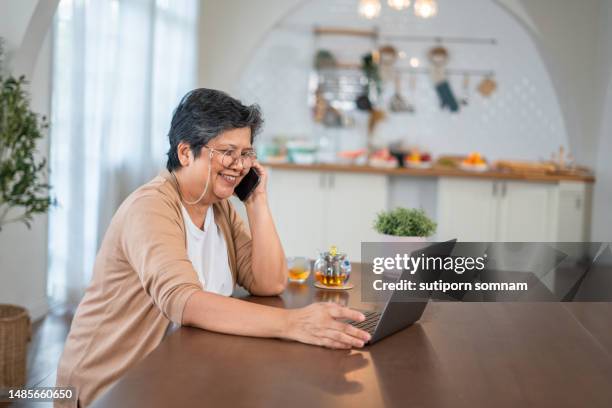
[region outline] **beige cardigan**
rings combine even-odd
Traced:
[[[118,209],[109,226],[95,261],[92,280],[76,311],[58,368],[57,386],[75,386],[80,406],[87,406],[124,373],[159,345],[170,322],[181,323],[184,306],[189,296],[203,288],[188,257],[185,231],[176,181],[169,172],[164,170],[161,174],[131,194]],[[251,271],[251,237],[246,227],[227,199],[213,205],[215,221],[224,235],[227,244],[229,264],[234,282],[250,289],[254,281]]]

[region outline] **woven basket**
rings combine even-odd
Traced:
[[[27,343],[31,340],[31,327],[30,318],[26,309],[18,306],[4,304],[0,304],[0,388],[19,387],[25,386],[26,378]]]

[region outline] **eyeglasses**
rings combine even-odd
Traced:
[[[256,153],[252,150],[248,150],[238,154],[238,151],[233,149],[227,149],[221,150],[212,148],[208,146],[203,146],[210,150],[211,152],[215,153],[220,154],[221,158],[221,164],[226,168],[232,167],[235,163],[240,162],[243,168],[250,168],[253,164],[257,157]]]

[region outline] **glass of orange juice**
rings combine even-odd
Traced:
[[[304,257],[287,257],[289,281],[293,282],[302,283],[306,281],[309,276],[311,272],[311,263],[309,259]]]

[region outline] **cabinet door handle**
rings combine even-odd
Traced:
[[[325,173],[321,173],[319,177],[319,188],[321,189],[325,188],[325,178],[326,174]]]
[[[507,192],[507,184],[508,183],[504,182],[502,184],[502,197],[505,197]]]
[[[580,198],[576,198],[575,202],[575,206],[577,210],[581,209],[582,204],[582,200]]]
[[[493,196],[497,196],[498,190],[498,184],[495,180],[495,182],[493,182],[492,190],[492,194]]]

